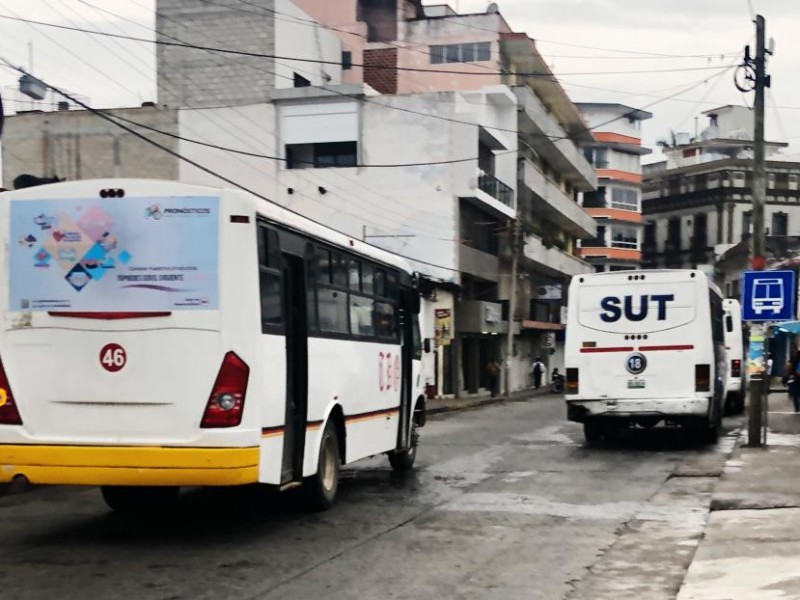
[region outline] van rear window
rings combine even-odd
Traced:
[[[127,197],[123,198],[101,198],[17,200],[10,203],[9,304],[10,311],[71,311],[90,312],[212,310],[218,307],[218,233],[219,197]]]

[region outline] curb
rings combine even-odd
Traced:
[[[460,400],[453,400],[449,403],[429,408],[425,411],[429,415],[443,414],[478,408],[511,402],[522,402],[532,400],[540,397],[555,396],[547,389],[540,392],[536,392],[522,393],[518,395],[504,396],[500,396],[493,398],[484,398]]]

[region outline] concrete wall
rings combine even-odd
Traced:
[[[3,186],[10,189],[14,178],[24,173],[40,176],[56,176],[72,180],[106,177],[139,177],[175,180],[178,176],[178,159],[87,111],[33,113],[10,116],[6,119],[2,148],[3,158]],[[112,110],[107,112],[168,133],[178,134],[177,112],[151,107]],[[128,123],[136,131],[170,149],[177,150],[177,140]]]
[[[641,121],[637,120],[632,121],[624,116],[626,109],[613,105],[606,107],[579,103],[578,106],[588,126],[596,133],[614,133],[640,139],[642,135],[641,126]]]
[[[275,14],[275,54],[279,56],[299,57],[337,63],[341,60],[342,43],[335,34],[313,23],[311,17],[290,0],[274,0],[275,9],[279,14]],[[293,74],[296,72],[308,79],[313,86],[340,84],[342,70],[340,64],[330,64],[306,62],[277,59],[275,65],[276,76],[275,87],[279,89],[293,87]]]
[[[265,98],[276,83],[274,59],[226,54],[180,47],[157,45],[158,82],[158,102],[173,107],[193,107],[253,103]],[[263,54],[275,54],[275,20],[272,12],[276,7],[275,0],[254,0],[251,6],[232,0],[219,0],[212,4],[190,0],[157,0],[156,30],[158,40],[173,42],[177,39],[185,43]]]

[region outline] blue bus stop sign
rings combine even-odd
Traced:
[[[795,273],[791,271],[744,271],[742,282],[742,320],[747,321],[788,321],[795,319]]]

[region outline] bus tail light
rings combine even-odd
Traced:
[[[201,428],[224,428],[238,426],[241,422],[249,376],[249,366],[233,352],[228,352],[225,356],[212,389],[201,423]]]
[[[695,387],[697,392],[709,392],[711,389],[710,365],[706,364],[702,364],[698,365],[695,365]]]
[[[0,360],[0,425],[22,425],[22,420],[16,405],[2,362]]]
[[[577,368],[566,368],[565,394],[578,394],[579,390],[579,385],[578,381],[579,369]]]
[[[737,359],[733,359],[731,362],[731,377],[741,377],[741,360]]]

